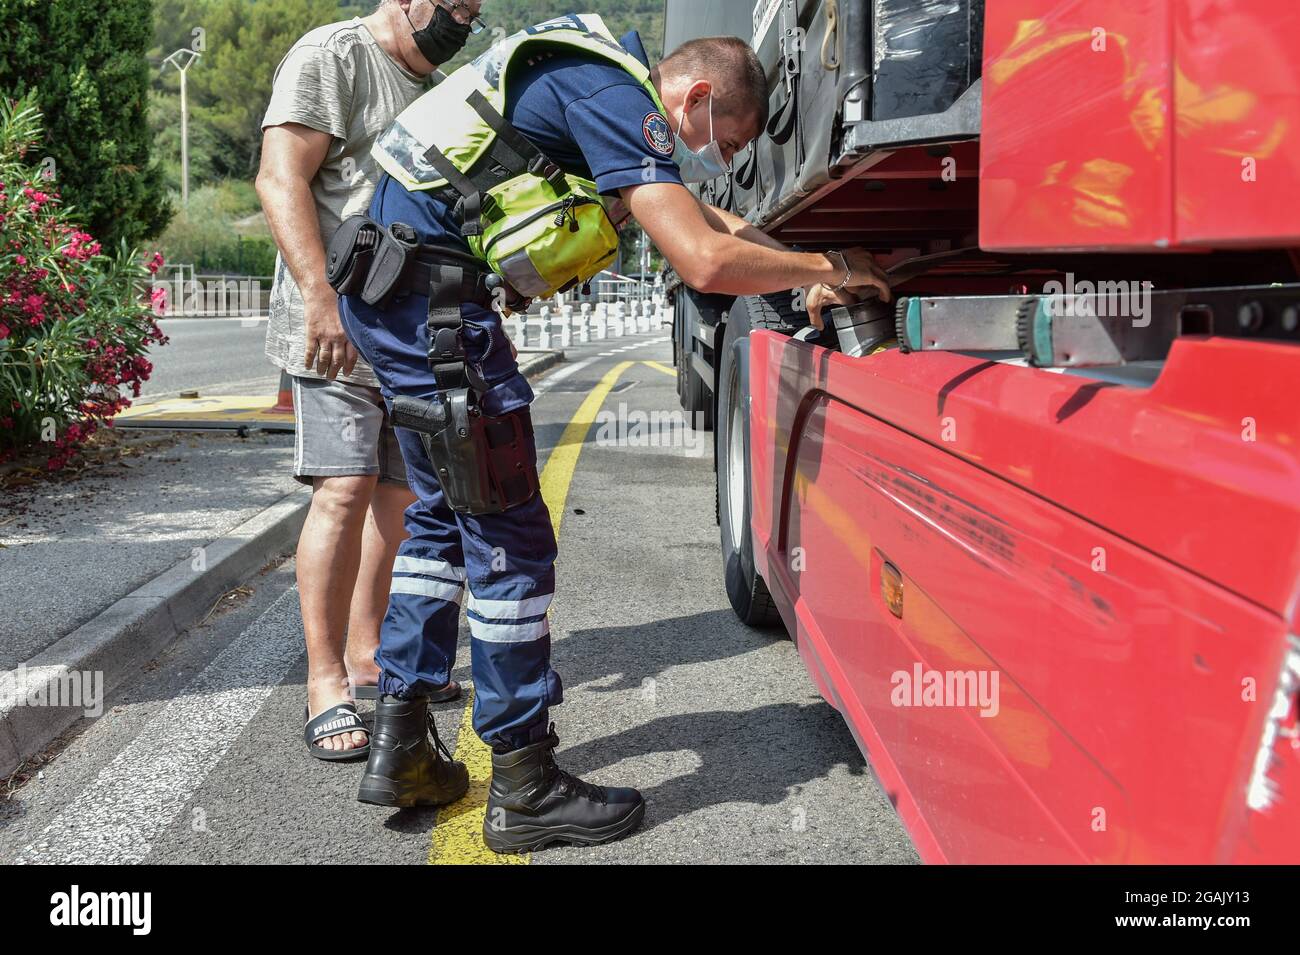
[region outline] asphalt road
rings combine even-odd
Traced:
[[[155,370],[142,391],[142,399],[174,397],[182,390],[198,389],[201,394],[218,387],[225,394],[274,394],[279,381],[279,372],[264,355],[266,320],[262,318],[176,318],[160,320],[159,325],[171,341],[166,345],[154,348],[149,356]]]
[[[558,847],[511,860],[535,864],[604,863],[907,863],[917,855],[838,714],[819,697],[785,635],[750,630],[734,620],[723,590],[713,503],[710,436],[675,428],[648,440],[636,430],[613,432],[596,408],[637,421],[636,412],[677,412],[669,342],[658,335],[619,340],[540,379],[534,408],[548,504],[561,515],[557,595],[552,614],[555,665],[565,681],[565,703],[554,710],[561,765],[597,783],[639,786],[649,801],[644,827],[623,842],[592,849]],[[315,863],[385,862],[412,863],[499,862],[478,840],[484,794],[483,746],[464,725],[468,698],[438,710],[439,733],[478,774],[466,800],[445,810],[389,811],[354,801],[362,764],[324,764],[309,757],[301,740],[305,666],[292,561],[256,578],[248,597],[188,634],[113,700],[102,718],[84,724],[62,753],[7,800],[0,796],[0,862]],[[470,686],[467,639],[462,619],[462,651],[454,677]]]

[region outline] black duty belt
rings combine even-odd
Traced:
[[[498,277],[467,255],[468,262],[450,256],[432,255],[426,258],[425,248],[408,264],[407,271],[399,287],[400,293],[430,296],[430,307],[451,307],[466,303],[489,309],[494,305],[494,291],[500,284]]]
[[[500,305],[512,307],[521,306],[498,274],[491,272],[483,262],[463,249],[420,243],[415,229],[399,221],[385,228],[362,215],[349,218],[334,236],[327,251],[327,275],[331,285],[340,295],[359,295],[367,305],[386,311],[394,301],[409,295],[428,295],[429,361],[440,390],[471,387],[479,391],[487,390],[484,382],[466,363],[462,334],[461,305],[472,304],[493,311]]]

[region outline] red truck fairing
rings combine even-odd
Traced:
[[[1300,533],[1300,413],[1275,382],[1300,377],[1300,352],[1252,343],[1180,342],[1156,387],[1139,390],[950,354],[850,359],[764,331],[751,336],[751,442],[756,560],[815,680],[848,719],[928,860],[1178,862],[1295,858],[1300,838],[1291,790],[1270,805],[1281,830],[1266,841],[1243,840],[1247,825],[1263,826],[1246,803],[1268,712],[1286,665],[1288,617],[1295,605]],[[918,664],[935,671],[999,671],[1001,711],[986,719],[973,707],[899,707],[891,698],[891,677]],[[880,590],[886,560],[904,576],[903,619],[888,612]],[[1270,776],[1294,781],[1295,749],[1283,738]],[[1252,443],[1241,438],[1247,408],[1276,423]]]

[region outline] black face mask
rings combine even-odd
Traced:
[[[470,25],[459,23],[444,7],[435,4],[435,15],[427,25],[411,34],[422,56],[432,64],[438,66],[447,62],[460,52],[466,43],[471,31]],[[408,23],[411,21],[407,12]]]

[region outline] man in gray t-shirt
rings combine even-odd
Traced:
[[[376,138],[425,90],[438,65],[428,57],[457,50],[477,17],[481,0],[384,0],[370,16],[318,27],[298,40],[277,67],[267,112],[257,190],[279,250],[270,304],[266,352],[272,362],[292,376],[296,420],[295,477],[313,487],[312,503],[297,550],[297,574],[308,657],[308,726],[303,735],[312,754],[323,759],[362,758],[369,742],[350,701],[349,686],[372,686],[378,677],[374,659],[397,548],[404,537],[403,512],[414,500],[377,381],[346,338],[338,314],[338,299],[325,278],[325,247],[344,218],[367,211],[380,171],[369,153]],[[460,693],[454,682],[444,689],[446,700]]]

